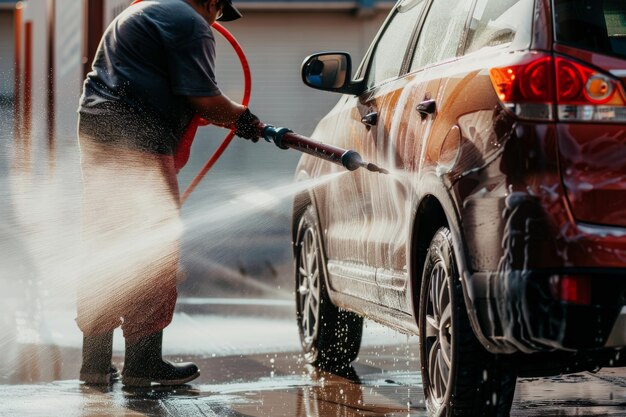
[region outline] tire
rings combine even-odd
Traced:
[[[361,343],[363,323],[363,317],[334,306],[327,295],[325,274],[326,268],[319,232],[317,217],[312,206],[308,206],[299,220],[295,243],[295,286],[297,321],[301,343],[306,361],[322,370],[337,373],[344,372],[357,357]]]
[[[516,383],[516,373],[506,366],[507,362],[501,356],[490,354],[477,340],[470,325],[463,296],[461,279],[457,270],[454,250],[452,244],[450,231],[444,227],[437,231],[429,247],[423,272],[419,305],[418,325],[420,330],[419,349],[422,378],[426,405],[430,415],[438,417],[463,416],[503,417],[509,415]]]

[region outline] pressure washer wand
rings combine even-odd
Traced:
[[[359,153],[353,150],[347,150],[320,142],[296,133],[286,128],[279,128],[261,123],[259,123],[257,127],[260,136],[269,142],[273,142],[277,146],[282,149],[287,149],[291,148],[342,166],[351,171],[353,171],[361,167],[373,172],[388,174],[388,171],[372,163],[364,162]]]

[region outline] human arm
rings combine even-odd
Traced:
[[[204,119],[213,124],[224,127],[233,127],[239,117],[245,110],[245,106],[235,102],[223,94],[212,96],[188,97],[188,101],[196,112]]]
[[[235,129],[237,136],[247,139],[259,139],[256,130],[256,126],[260,120],[254,115],[244,106],[233,101],[222,93],[216,96],[188,97],[188,101],[197,113],[204,119],[215,125]]]

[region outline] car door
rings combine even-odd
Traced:
[[[389,169],[393,175],[379,177],[380,189],[385,191],[379,194],[378,210],[373,213],[380,230],[385,230],[372,243],[374,247],[373,252],[380,255],[375,260],[380,299],[386,306],[409,313],[411,306],[407,297],[408,283],[408,255],[411,248],[411,217],[419,202],[414,199],[417,194],[415,178],[421,162],[428,157],[423,146],[431,131],[436,115],[439,86],[445,75],[440,70],[442,64],[452,65],[464,35],[465,28],[472,2],[464,0],[438,0],[431,3],[423,23],[419,28],[411,59],[407,60],[408,74],[397,83],[400,88],[383,100],[379,112],[386,126],[378,131],[380,136],[377,145],[377,163]]]
[[[333,289],[373,302],[379,302],[376,284],[376,271],[383,255],[376,252],[377,247],[373,243],[386,234],[385,221],[391,208],[381,205],[381,193],[385,191],[386,180],[382,179],[380,174],[360,169],[329,183],[325,207],[319,208],[323,213],[319,216],[326,219],[325,233],[329,280]],[[339,105],[337,126],[335,130],[334,139],[340,142],[347,148],[357,150],[366,161],[378,161],[378,143],[384,139],[388,125],[378,111],[386,106],[386,102],[397,98],[406,80],[399,77],[408,47],[426,0],[405,0],[396,6],[375,41],[362,70],[367,84],[366,91],[360,95],[347,98]]]

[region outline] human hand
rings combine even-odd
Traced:
[[[246,139],[256,142],[259,140],[259,134],[257,128],[257,126],[260,121],[258,117],[251,113],[249,109],[246,108],[244,112],[237,119],[235,124],[236,130],[235,134],[240,137]]]

